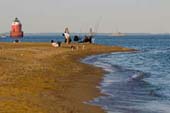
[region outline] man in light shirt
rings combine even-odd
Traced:
[[[64,35],[66,44],[70,44],[71,40],[70,35],[68,28],[65,28],[65,30]]]

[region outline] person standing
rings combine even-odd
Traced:
[[[65,42],[66,44],[70,44],[71,40],[69,31],[68,27],[66,27],[64,32]]]

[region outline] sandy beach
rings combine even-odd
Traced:
[[[57,48],[52,47],[50,43],[0,43],[0,107],[0,113],[101,113],[105,112],[99,107],[85,104],[83,102],[90,100],[100,95],[100,91],[96,87],[101,80],[104,72],[101,68],[97,68],[93,66],[81,63],[80,59],[90,55],[92,55],[113,52],[121,52],[132,51],[133,49],[124,48],[122,47],[106,46],[91,44],[72,44],[76,48],[72,49],[68,46],[63,43],[61,47]]]

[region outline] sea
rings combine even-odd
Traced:
[[[130,52],[123,52],[112,53],[97,55],[89,56],[82,60],[82,62],[103,68],[106,71],[101,82],[97,88],[105,95],[95,98],[87,103],[89,104],[96,105],[102,107],[108,113],[170,113],[170,35],[162,35],[156,34],[158,35],[131,35],[119,37],[114,36],[100,35],[96,35],[94,38],[94,43],[101,44],[109,46],[121,46],[136,49],[138,51]],[[50,42],[50,40],[59,41],[64,41],[62,35],[38,35],[32,34],[34,35],[28,35],[21,39],[22,42]],[[12,42],[14,39],[8,38],[1,38],[0,42]]]

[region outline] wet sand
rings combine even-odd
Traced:
[[[99,107],[85,104],[83,102],[90,100],[100,95],[100,91],[96,87],[101,80],[104,72],[101,68],[97,68],[93,66],[81,63],[80,59],[90,55],[92,55],[113,52],[118,52],[133,51],[132,49],[117,47],[106,46],[91,44],[71,44],[74,45],[73,49],[70,48],[71,45],[68,46],[63,44],[61,48],[56,48],[52,47],[50,43],[0,43],[0,113],[101,113],[105,112]]]

